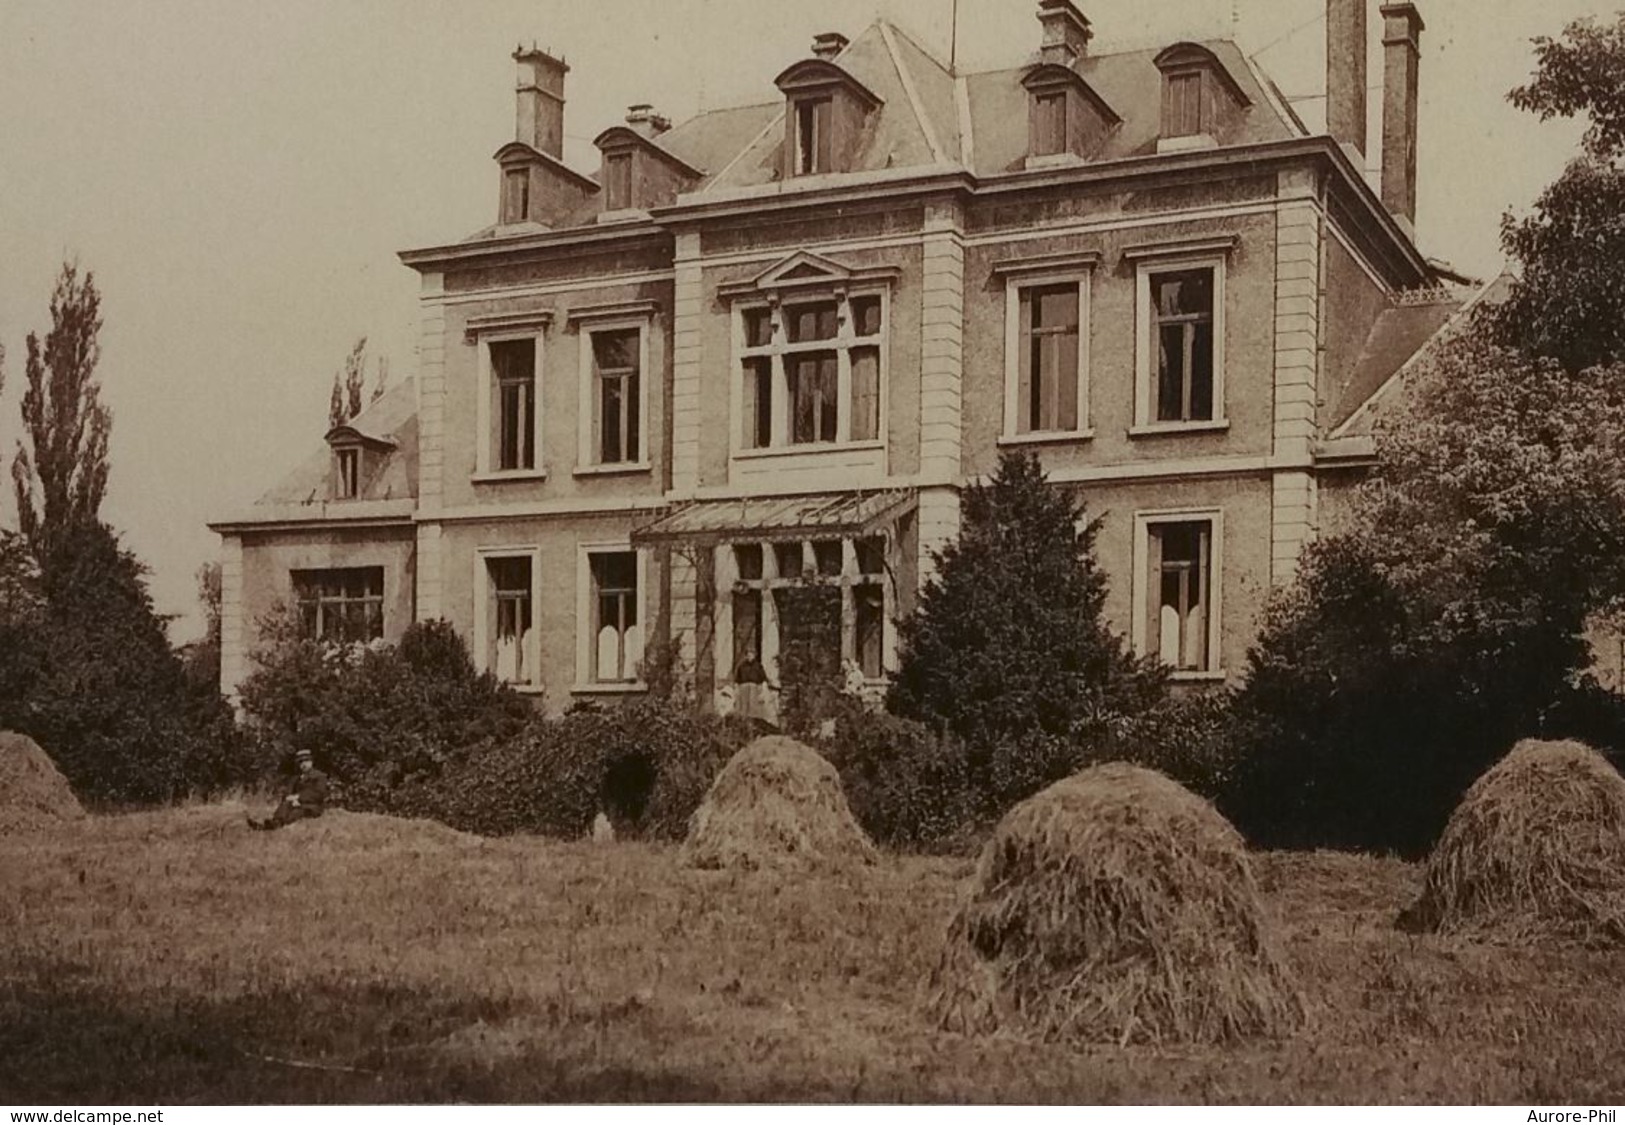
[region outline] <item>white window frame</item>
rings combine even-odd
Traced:
[[[1077,441],[1091,438],[1094,433],[1090,423],[1089,376],[1092,333],[1090,309],[1092,292],[1092,271],[1084,270],[1012,274],[1006,282],[1004,421],[1001,442],[1015,444]],[[1077,284],[1079,302],[1077,391],[1078,399],[1078,426],[1075,430],[1020,433],[1018,428],[1020,375],[1020,313],[1023,290],[1050,287],[1063,284]]]
[[[583,543],[578,545],[576,591],[576,671],[572,694],[610,694],[648,691],[647,679],[642,675],[642,662],[647,660],[651,639],[649,612],[648,549],[633,548],[631,542],[619,541]],[[643,655],[638,679],[631,681],[599,681],[592,678],[593,649],[596,639],[590,627],[594,594],[591,560],[594,555],[636,553],[637,590],[636,599],[638,622],[642,635]]]
[[[1206,522],[1210,525],[1209,553],[1208,669],[1199,671],[1170,670],[1170,677],[1176,681],[1223,681],[1227,675],[1222,663],[1222,642],[1224,567],[1223,510],[1218,507],[1142,511],[1135,514],[1133,550],[1132,615],[1131,638],[1136,655],[1143,657],[1149,652],[1149,639],[1146,634],[1148,611],[1151,595],[1149,568],[1149,537],[1152,526],[1183,523]]]
[[[544,683],[541,665],[541,550],[535,546],[502,546],[477,549],[474,561],[474,575],[473,654],[476,667],[482,671],[496,672],[487,656],[493,622],[489,615],[489,604],[492,592],[488,564],[493,561],[520,558],[529,559],[531,567],[531,636],[524,654],[532,673],[528,681],[508,683],[509,687],[522,693],[541,692]]]
[[[1170,254],[1145,256],[1136,263],[1136,364],[1135,423],[1130,432],[1133,436],[1224,430],[1229,426],[1225,402],[1226,277],[1228,261],[1224,255],[1205,254],[1193,255]],[[1213,270],[1213,418],[1209,420],[1158,422],[1152,417],[1151,405],[1156,343],[1152,336],[1154,324],[1150,279],[1157,274],[1202,268]]]
[[[650,449],[652,437],[649,431],[649,390],[652,380],[649,365],[650,317],[644,316],[583,320],[579,326],[578,439],[576,475],[586,475],[649,472],[652,467]],[[593,422],[597,386],[593,340],[595,334],[631,330],[638,331],[639,384],[636,407],[638,420],[639,450],[637,460],[605,463],[599,460],[598,437]]]
[[[731,310],[733,360],[731,366],[730,415],[730,453],[738,459],[886,448],[889,422],[889,363],[892,304],[888,286],[862,286],[849,289],[811,289],[775,299],[737,301]],[[809,351],[835,351],[837,359],[837,429],[835,442],[790,444],[789,384],[785,361],[786,356]],[[773,395],[772,440],[767,447],[755,448],[743,445],[744,372],[746,360],[764,357],[771,359]],[[870,439],[852,440],[852,349],[871,347],[878,350],[876,437]],[[784,317],[784,308],[833,301],[837,303],[837,335],[827,340],[790,345]],[[874,298],[880,301],[880,331],[872,336],[856,336],[850,309],[851,300]],[[745,321],[747,313],[768,310],[771,320],[770,344],[752,347],[746,346]]]
[[[478,394],[476,414],[478,432],[475,481],[538,480],[547,476],[543,438],[545,427],[544,332],[538,327],[521,330],[480,332],[476,338],[478,357]],[[495,375],[490,352],[491,345],[522,340],[534,341],[534,423],[532,436],[533,468],[505,470],[495,468],[497,454],[493,412],[495,393]]]
[[[895,546],[892,534],[878,531],[872,536],[810,534],[801,540],[759,540],[743,538],[719,544],[714,551],[718,609],[712,650],[727,664],[717,677],[718,684],[734,683],[734,634],[733,597],[739,583],[762,592],[761,663],[770,682],[779,683],[778,659],[781,647],[778,608],[771,594],[774,589],[801,585],[808,570],[817,573],[815,542],[837,541],[841,544],[842,564],[840,576],[823,576],[813,580],[842,588],[841,664],[858,661],[855,586],[878,586],[882,593],[881,676],[864,678],[869,686],[885,685],[897,668],[896,593],[890,564]],[[746,580],[739,579],[734,549],[743,546],[760,546],[763,555],[762,578]],[[885,568],[878,574],[862,573],[857,552],[857,541],[869,538],[880,539]],[[790,542],[800,545],[803,573],[787,577],[780,575],[776,547]]]

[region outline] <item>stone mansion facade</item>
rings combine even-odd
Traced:
[[[315,636],[395,639],[412,621],[445,618],[467,637],[478,663],[557,710],[577,700],[642,692],[645,651],[674,651],[703,699],[734,707],[747,684],[773,679],[783,634],[777,589],[813,576],[840,591],[825,632],[849,678],[878,686],[896,660],[895,618],[910,611],[935,549],[956,536],[961,489],[992,471],[1003,448],[1034,450],[1055,487],[1077,491],[1102,522],[1097,551],[1112,584],[1107,614],[1139,652],[1160,656],[1180,680],[1219,681],[1239,673],[1265,601],[1371,458],[1370,409],[1408,361],[1460,312],[1456,275],[1419,253],[1414,237],[1419,39],[1424,23],[1412,3],[1383,5],[1382,131],[1367,137],[1366,0],[1328,0],[1328,134],[1315,135],[1234,43],[1208,40],[1113,54],[1091,50],[1091,23],[1070,0],[1040,0],[1031,57],[1008,70],[956,73],[885,21],[854,38],[824,34],[755,103],[672,124],[643,104],[596,137],[601,165],[588,173],[563,162],[566,63],[539,49],[518,50],[517,137],[496,151],[498,221],[465,240],[401,254],[422,279],[418,373],[327,439],[306,465],[250,508],[211,524],[223,539],[223,689],[242,681],[263,614],[288,603]],[[1362,170],[1379,145],[1383,175],[1373,186]]]

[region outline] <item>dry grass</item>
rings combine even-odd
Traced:
[[[912,1101],[1609,1103],[1625,1100],[1625,1032],[1617,1008],[1625,967],[1616,952],[1502,948],[1394,932],[1391,917],[1417,892],[1418,872],[1407,864],[1339,856],[1257,856],[1254,866],[1266,904],[1282,918],[1284,953],[1303,981],[1312,1021],[1298,1038],[1217,1048],[1073,1047],[941,1033],[919,1011],[917,985],[932,969],[968,863],[893,857],[847,872],[732,874],[682,868],[673,848],[457,837],[437,828],[337,817],[268,834],[246,831],[241,806],[92,819],[33,840],[0,839],[0,1102],[31,1104],[632,1100]]]
[[[1458,806],[1428,860],[1422,895],[1401,919],[1407,928],[1518,941],[1547,941],[1558,938],[1625,945],[1625,780],[1599,753],[1577,742],[1522,741],[1474,784]]]
[[[685,865],[713,870],[806,867],[839,868],[875,862],[876,852],[852,815],[836,769],[812,749],[787,737],[771,735],[758,738],[736,754],[720,772],[692,817],[680,858]]]
[[[58,822],[79,820],[85,816],[84,810],[65,779],[42,749],[31,739],[23,735],[0,731],[0,834],[28,834],[47,829]]]
[[[1218,1042],[1291,1033],[1302,1022],[1303,1009],[1295,984],[1280,960],[1239,833],[1206,802],[1157,772],[1113,762],[1067,778],[1019,805],[1002,820],[984,850],[931,981],[930,1011],[944,1029],[986,1034],[1005,1029],[1046,1039],[1076,1042]]]

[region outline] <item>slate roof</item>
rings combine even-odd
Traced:
[[[363,476],[361,495],[354,500],[334,503],[413,499],[417,491],[418,422],[415,380],[400,381],[347,425],[380,445],[393,443],[393,449],[368,449],[369,462]],[[285,508],[291,505],[319,504],[330,500],[334,454],[325,442],[296,468],[255,502],[254,508]]]

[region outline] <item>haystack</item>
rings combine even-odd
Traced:
[[[1562,938],[1609,944],[1625,944],[1625,780],[1600,754],[1580,743],[1525,740],[1475,782],[1451,817],[1428,861],[1422,895],[1400,918],[1402,928],[1515,940]]]
[[[1047,788],[1006,815],[985,847],[930,983],[929,1012],[945,1030],[984,1034],[1005,1030],[1046,1040],[1073,1042],[1216,1042],[1289,1033],[1305,1015],[1294,981],[1277,954],[1240,835],[1209,804],[1159,773],[1115,762],[1090,769]]]
[[[69,785],[45,752],[30,737],[0,731],[0,834],[29,834],[83,818],[85,813]]]
[[[836,868],[874,862],[875,850],[852,815],[835,768],[812,749],[787,737],[772,735],[756,739],[734,756],[720,772],[692,817],[680,859],[687,866],[716,869],[812,866]]]

